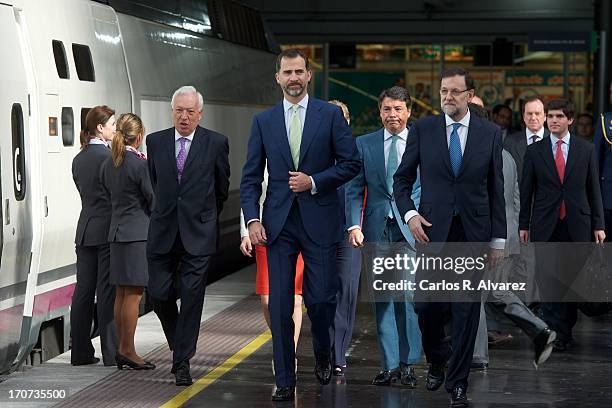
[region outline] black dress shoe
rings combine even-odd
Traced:
[[[553,351],[556,352],[565,352],[567,349],[567,342],[564,341],[559,339],[557,339],[552,342]]]
[[[275,401],[289,401],[294,399],[295,393],[295,387],[277,387],[273,395],[272,396],[272,400]]]
[[[347,365],[341,366],[343,365],[336,365],[334,368],[334,373],[333,371],[334,376],[342,377],[345,376],[346,366]]]
[[[444,383],[445,377],[444,364],[431,364],[427,374],[426,381],[426,386],[427,390],[432,391],[436,390]]]
[[[329,357],[320,355],[316,356],[315,373],[316,377],[320,384],[325,385],[329,384],[331,377],[331,373],[332,371],[330,362]]]
[[[471,369],[480,370],[484,370],[488,369],[489,365],[487,362],[472,362],[470,366]]]
[[[175,384],[178,386],[189,386],[193,384],[192,378],[190,374],[189,367],[185,365],[184,365],[177,368],[175,374]]]
[[[415,374],[414,368],[406,363],[400,362],[401,378],[401,384],[409,387],[410,388],[415,388],[417,385],[417,378]]]
[[[147,361],[140,363],[135,362],[120,354],[121,353],[116,353],[115,358],[117,369],[122,370],[124,366],[130,367],[131,369],[138,370],[150,370],[155,369],[156,366],[152,363]]]
[[[451,397],[450,406],[454,408],[461,407],[465,407],[469,406],[469,402],[467,398],[466,387],[464,386],[456,386],[451,393]]]
[[[556,332],[551,330],[548,328],[544,328],[534,339],[535,356],[534,361],[534,365],[536,368],[540,365],[544,363],[549,357],[553,349],[553,343],[556,339]]]
[[[389,386],[393,382],[395,382],[401,378],[401,372],[399,368],[396,368],[392,370],[384,370],[378,373],[372,381],[372,385],[383,386]]]
[[[70,363],[74,366],[90,365],[99,363],[100,359],[96,357],[92,357],[92,358],[88,360],[78,361],[74,361]]]

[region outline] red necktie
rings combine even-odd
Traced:
[[[561,184],[563,184],[565,168],[565,161],[561,147],[563,142],[560,138],[557,142],[557,148],[555,158],[556,167]],[[559,212],[559,217],[562,221],[566,215],[566,210],[564,201],[562,201]]]

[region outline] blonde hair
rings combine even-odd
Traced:
[[[350,126],[350,118],[349,111],[347,105],[342,102],[338,100],[330,100],[329,103],[333,104],[340,107],[341,108],[345,119]]]
[[[120,116],[116,124],[116,130],[112,144],[112,159],[115,167],[120,167],[124,160],[126,152],[126,146],[133,146],[137,144],[144,134],[145,130],[141,119],[136,115],[132,113],[125,113]]]

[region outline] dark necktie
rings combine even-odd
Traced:
[[[565,161],[562,150],[563,141],[558,139],[557,143],[557,147],[556,151],[555,160],[556,167],[561,184],[563,184],[564,179],[565,165]],[[564,201],[562,201],[559,212],[559,217],[562,221],[566,215],[566,210]]]

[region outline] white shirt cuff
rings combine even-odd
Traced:
[[[354,225],[350,227],[346,230],[350,232],[351,231],[356,229],[360,229],[362,228],[358,225]]]
[[[247,222],[247,229],[249,224],[250,225],[253,222],[260,222],[260,220],[258,219],[252,219]]]
[[[411,210],[407,212],[404,218],[406,223],[407,225],[409,221],[409,220],[415,216],[419,215],[418,211],[414,210]]]
[[[503,250],[505,247],[505,242],[506,240],[502,238],[492,238],[492,239],[489,246],[493,249]]]
[[[312,185],[311,190],[311,194],[313,195],[318,193],[315,182],[312,176],[310,176],[311,183]]]

